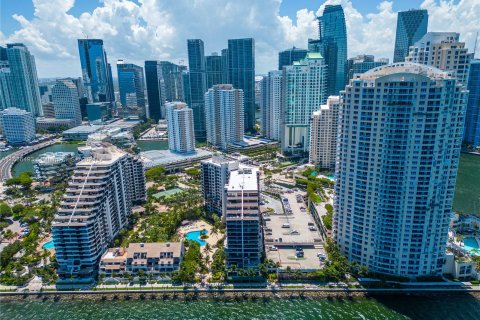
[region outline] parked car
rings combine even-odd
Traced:
[[[270,251],[278,251],[278,248],[275,246],[271,246],[270,249]]]

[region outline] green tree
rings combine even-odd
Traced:
[[[0,220],[4,219],[12,215],[12,211],[10,207],[7,203],[3,202],[1,202],[0,205]]]

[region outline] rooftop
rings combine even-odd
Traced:
[[[374,68],[360,75],[358,79],[363,80],[374,80],[380,77],[386,76],[394,74],[403,74],[401,73],[423,75],[431,78],[432,79],[451,79],[452,77],[449,73],[442,71],[439,69],[426,65],[408,62],[402,62],[389,65],[386,65]]]
[[[96,165],[111,164],[113,163],[125,155],[127,154],[120,149],[108,143],[105,143],[91,149],[92,155],[91,157],[88,157],[77,163],[79,166],[92,165]]]
[[[193,153],[184,154],[180,153],[176,153],[169,150],[153,150],[142,152],[140,153],[143,163],[144,161],[145,168],[149,168],[160,165],[169,165],[174,164],[178,162],[185,161],[196,161],[208,158],[214,153],[202,149],[198,149]]]
[[[226,186],[227,190],[231,191],[240,190],[248,190],[246,191],[258,190],[258,178],[259,168],[247,167],[243,165],[240,165],[239,169],[235,171],[232,171],[230,177],[228,185]]]
[[[157,242],[155,243],[130,243],[127,249],[126,248],[127,254],[127,258],[134,258],[134,253],[146,253],[148,258],[153,258],[160,257],[160,252],[172,252],[174,257],[178,257],[181,255],[183,244],[182,242]]]

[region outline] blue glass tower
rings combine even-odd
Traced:
[[[469,92],[466,115],[465,120],[465,125],[464,144],[475,146],[480,146],[480,59],[471,60],[470,65],[467,86]]]
[[[302,49],[294,47],[291,48],[280,52],[279,51],[278,64],[278,70],[282,70],[284,66],[288,65],[292,65],[294,61],[298,61],[303,60],[306,56],[308,51],[306,49]]]
[[[128,114],[131,115],[135,115],[144,118],[146,114],[145,108],[145,104],[143,68],[137,65],[129,63],[123,63],[123,60],[118,60],[117,65],[118,81],[119,85],[120,101],[123,107],[129,109]]]
[[[409,11],[398,12],[395,43],[393,63],[403,62],[408,54],[409,52],[409,47],[422,38],[427,33],[428,19],[428,10],[409,10]]]
[[[162,118],[161,111],[161,106],[164,102],[161,96],[161,87],[160,76],[161,70],[159,61],[145,61],[145,77],[147,92],[149,115],[149,117],[157,121]]]
[[[187,42],[190,81],[190,99],[191,101],[190,106],[193,110],[194,120],[195,137],[198,139],[205,139],[206,135],[205,120],[205,99],[204,95],[207,89],[206,84],[206,76],[205,67],[206,67],[204,51],[204,42],[200,39],[188,39]]]
[[[78,39],[78,44],[83,81],[87,91],[87,97],[90,102],[113,102],[114,98],[113,85],[111,67],[108,63],[106,54],[103,47],[103,40],[99,39]]]
[[[325,60],[328,68],[327,82],[327,96],[334,95],[338,95],[340,91],[344,89],[347,82],[347,45],[346,26],[343,8],[341,5],[326,5],[322,15],[318,18],[319,30],[319,40],[309,40],[309,51],[320,52]]]
[[[222,57],[220,56],[216,53],[212,53],[212,55],[206,57],[206,73],[207,85],[207,89],[212,87],[217,84],[222,84],[223,82],[223,74]]]
[[[242,89],[244,94],[244,118],[245,132],[253,132],[255,129],[255,43],[253,38],[247,38],[243,39],[228,39],[228,79],[235,89]]]

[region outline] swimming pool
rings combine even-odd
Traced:
[[[464,242],[464,248],[470,252],[471,253],[475,250],[480,250],[480,247],[477,240],[473,237],[466,237],[463,242]],[[479,252],[475,253],[478,254],[478,253]]]
[[[205,230],[199,230],[188,232],[186,235],[186,239],[188,240],[192,240],[197,242],[201,245],[199,246],[204,246],[206,243],[206,241],[201,239],[200,236],[204,234],[208,234],[208,231],[204,229]]]
[[[54,249],[54,244],[53,240],[51,240],[49,241],[43,245],[42,246],[43,249]]]

